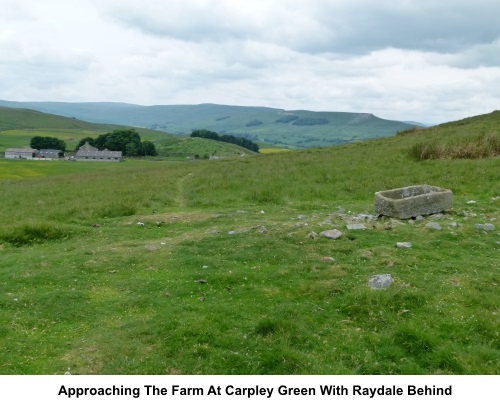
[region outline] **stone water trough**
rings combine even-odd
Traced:
[[[451,190],[445,189],[439,187],[426,185],[415,185],[396,189],[381,191],[375,193],[375,209],[378,214],[401,219],[406,219],[422,215],[426,215],[443,212],[452,208],[452,202],[453,194]]]

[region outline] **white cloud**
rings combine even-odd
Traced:
[[[500,101],[500,26],[496,21],[500,11],[500,2],[484,0],[403,1],[335,0],[259,0],[245,1],[223,0],[84,0],[31,2],[27,0],[0,0],[0,8],[9,11],[0,13],[0,98],[23,101],[38,100],[71,101],[120,101],[144,104],[165,104],[214,102],[227,104],[256,105],[292,109],[368,112],[387,118],[439,122],[491,111],[498,108]]]

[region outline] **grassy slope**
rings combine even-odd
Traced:
[[[21,109],[4,107],[0,107],[0,153],[10,147],[20,147],[29,145],[30,141],[33,136],[47,136],[56,137],[67,142],[68,150],[74,148],[80,139],[89,136],[94,137],[104,133],[110,132],[116,129],[122,129],[127,127],[109,124],[97,124],[40,112],[26,109]],[[154,142],[163,141],[167,139],[178,139],[174,135],[148,129],[136,128],[143,138]]]
[[[500,179],[499,159],[414,162],[404,152],[417,141],[466,136],[479,129],[491,132],[500,123],[496,114],[412,134],[339,147],[208,162],[202,161],[181,163],[128,161],[122,164],[94,166],[52,161],[50,173],[45,162],[1,162],[8,166],[41,173],[36,179],[3,180],[0,187],[2,232],[0,267],[0,369],[4,374],[59,374],[69,369],[76,374],[435,374],[496,374],[500,368],[498,289],[498,243]],[[424,183],[450,188],[454,193],[454,210],[441,220],[442,232],[425,228],[430,219],[412,224],[383,220],[366,222],[366,231],[349,231],[344,228],[356,213],[373,213],[373,193],[378,190]],[[395,283],[385,291],[370,291],[366,282],[373,274],[391,273]],[[309,232],[340,228],[345,236],[335,241],[307,238]],[[487,232],[477,230],[474,224],[492,222],[498,230]],[[395,249],[396,241],[411,241],[414,249]],[[319,260],[325,256],[335,257],[334,263]]]
[[[72,117],[94,122],[104,122],[160,129],[172,133],[185,135],[196,129],[209,129],[217,132],[249,137],[254,141],[295,148],[307,148],[317,146],[328,146],[334,144],[387,136],[413,126],[406,123],[381,119],[370,114],[337,112],[289,111],[274,108],[233,106],[211,104],[159,106],[145,106],[111,103],[12,103],[0,101],[0,105],[18,106],[20,105],[46,112]],[[285,123],[275,121],[289,115],[295,115],[301,118],[327,119],[329,123],[325,125],[293,125],[293,122]],[[262,125],[248,126],[246,125],[255,120],[261,121]]]

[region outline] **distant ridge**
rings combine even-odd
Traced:
[[[71,103],[59,102],[17,102],[0,100],[0,106],[30,109],[91,122],[122,125],[154,129],[179,135],[189,135],[194,129],[205,129],[225,134],[245,137],[255,142],[270,144],[281,147],[296,148],[303,148],[334,145],[394,135],[399,131],[418,126],[418,124],[382,119],[369,113],[331,112],[320,112],[304,110],[288,110],[265,107],[252,107],[211,104],[185,105],[162,105],[144,106],[124,103],[104,102]]]

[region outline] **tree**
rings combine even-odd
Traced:
[[[145,156],[156,156],[157,154],[157,152],[154,143],[153,143],[150,141],[143,141],[142,144]]]
[[[35,149],[52,149],[64,151],[66,150],[66,144],[64,141],[54,137],[48,137],[36,136],[32,138],[31,137],[30,146]]]

